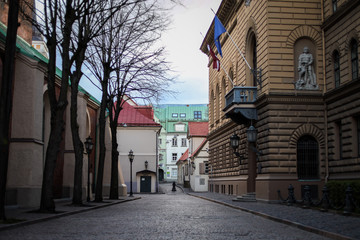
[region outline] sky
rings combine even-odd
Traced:
[[[162,44],[166,47],[167,59],[171,64],[174,73],[177,77],[176,84],[171,85],[171,89],[179,93],[175,97],[167,96],[161,100],[160,104],[208,104],[208,57],[199,50],[203,40],[203,37],[200,32],[205,36],[213,20],[214,15],[211,9],[217,10],[222,0],[181,0],[183,6],[176,6],[172,11],[172,22],[168,31],[163,34],[162,39]],[[94,87],[83,81],[80,84],[91,94],[100,101],[101,93]]]

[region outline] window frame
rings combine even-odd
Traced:
[[[194,111],[194,119],[202,119],[202,111]]]
[[[186,118],[186,113],[180,113],[180,118]]]
[[[340,86],[341,81],[340,76],[340,55],[338,50],[335,50],[333,53],[333,63],[334,79],[334,84],[335,88],[341,87]]]
[[[358,55],[358,42],[354,39],[352,39],[350,43],[350,47],[351,51],[350,56],[352,79],[353,80],[354,80],[358,79],[359,75]]]
[[[172,113],[172,118],[178,118],[178,113]]]
[[[174,137],[172,139],[172,147],[177,147],[178,146],[177,143],[177,139],[178,138]]]
[[[172,153],[172,161],[177,161],[177,153]]]

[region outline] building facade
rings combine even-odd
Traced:
[[[125,184],[127,186],[124,188],[129,193],[132,183],[132,191],[136,193],[143,192],[158,192],[158,144],[158,138],[160,133],[161,125],[154,121],[154,112],[151,106],[139,106],[134,101],[129,100],[123,104],[118,121],[117,136],[119,156],[119,161],[118,165],[120,176],[119,176],[121,185]],[[128,156],[130,150],[132,150],[135,156],[131,165]]]
[[[189,143],[187,138],[188,122],[192,121],[199,122],[208,122],[208,106],[205,104],[173,105],[159,105],[155,106],[155,115],[161,125],[162,125],[163,129],[160,135],[159,146],[159,171],[164,173],[164,181],[177,181],[178,176],[178,172],[176,163],[189,147]]]
[[[210,163],[212,167],[212,182],[209,189],[223,194],[240,195],[248,193],[256,193],[256,199],[270,201],[278,199],[278,189],[285,195],[290,184],[294,185],[296,198],[300,199],[305,185],[310,185],[314,199],[320,196],[322,187],[328,180],[353,179],[360,179],[359,136],[359,126],[360,104],[358,67],[360,26],[360,1],[309,0],[303,1],[291,0],[287,1],[267,0],[254,1],[232,0],[223,0],[216,14],[230,35],[225,33],[220,36],[223,58],[218,55],[222,68],[220,72],[210,67],[209,74],[209,120],[210,128],[209,139]],[[208,55],[207,43],[215,50],[213,21],[201,46],[202,51]],[[233,148],[230,144],[230,138],[233,134],[239,136],[239,146]],[[257,139],[253,143],[247,134],[250,129],[257,131]],[[209,56],[209,67],[213,61]]]

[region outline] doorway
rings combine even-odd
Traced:
[[[140,192],[151,192],[151,176],[141,176],[140,179]]]

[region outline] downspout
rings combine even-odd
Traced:
[[[327,113],[328,115],[326,100],[325,102],[325,97],[324,99],[324,112],[325,118],[324,116],[325,136],[325,185],[328,181],[329,175],[329,171],[328,152],[328,124]],[[325,48],[325,35],[323,27],[322,30],[322,42],[323,48],[322,46],[323,64],[323,76],[324,82],[323,87],[324,85],[323,93],[323,97],[327,91],[326,82],[326,71],[325,66],[326,68],[325,59],[326,61],[325,53],[326,55]],[[323,25],[324,23],[324,0],[322,0],[321,3],[321,19]]]

